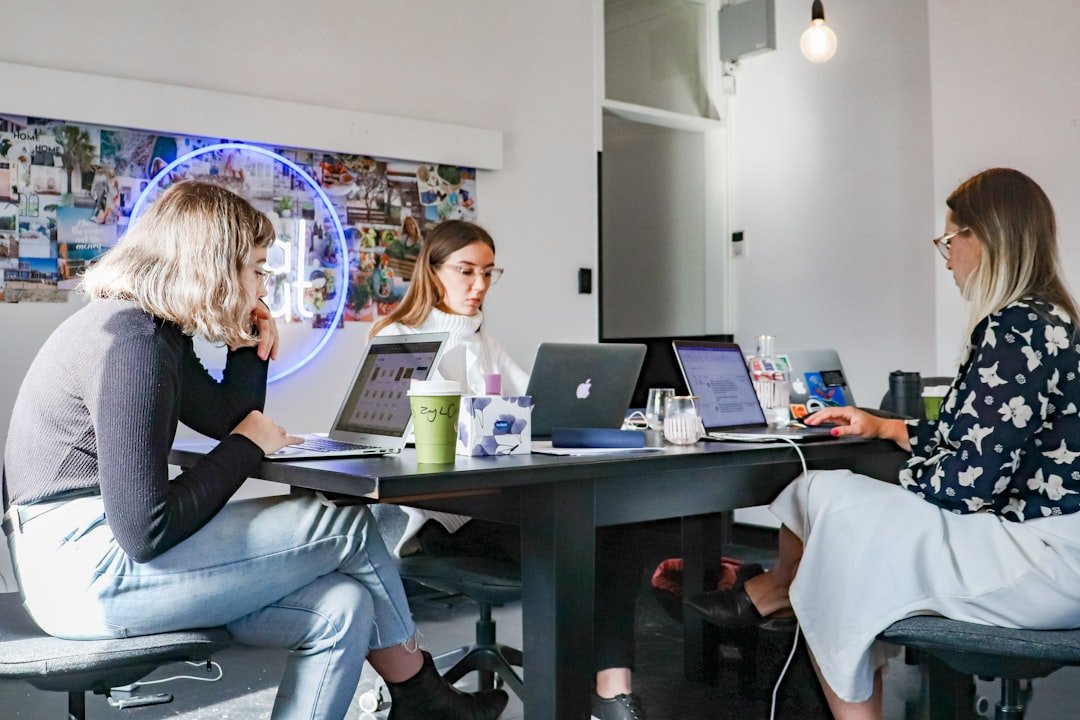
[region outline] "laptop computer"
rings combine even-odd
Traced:
[[[700,398],[699,407],[707,437],[714,440],[765,441],[785,439],[800,442],[832,439],[830,428],[783,427],[779,428],[769,426],[759,403],[744,356],[739,346],[734,343],[675,341],[673,345],[676,356],[690,392]]]
[[[621,428],[645,354],[645,345],[621,343],[586,344],[542,343],[538,348],[526,394],[533,397],[532,437],[549,437],[554,427]]]
[[[352,382],[331,429],[327,434],[304,434],[304,444],[288,446],[265,458],[271,460],[321,459],[398,452],[404,447],[412,426],[412,415],[407,391],[412,379],[427,379],[440,358],[448,333],[430,333],[410,335],[372,337],[362,356]]]
[[[791,378],[791,389],[790,402],[794,419],[827,407],[848,406],[856,404],[837,352],[833,349],[815,349],[811,350],[792,351],[780,357],[787,357]]]

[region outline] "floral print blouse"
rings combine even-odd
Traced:
[[[908,432],[913,454],[900,474],[900,484],[930,502],[956,513],[991,512],[1015,521],[1080,511],[1080,340],[1067,314],[1052,304],[1026,297],[983,319],[974,329],[965,359],[943,403],[939,422],[908,421]]]

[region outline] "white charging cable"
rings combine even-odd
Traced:
[[[800,631],[800,627],[796,617],[794,640],[790,651],[772,691],[769,720],[775,720],[776,715],[778,691],[785,676],[792,662],[798,646]],[[808,469],[805,457],[799,445],[790,438],[777,438],[793,447],[801,462],[803,475],[808,477],[809,483]],[[804,526],[804,530],[809,527],[809,502],[806,502],[806,516]],[[807,491],[807,499],[809,495],[809,485]]]
[[[216,677],[204,677],[185,675],[178,675],[165,678],[146,681],[141,681],[125,686],[114,688],[120,690],[134,690],[135,688],[168,682],[178,680],[192,680],[206,682],[216,682],[223,678],[223,668],[216,662],[211,660],[206,662],[201,662],[185,661],[185,664],[196,667],[209,666],[217,671]]]

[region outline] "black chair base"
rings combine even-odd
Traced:
[[[470,672],[478,672],[478,689],[489,689],[495,686],[496,675],[516,695],[521,699],[523,690],[523,681],[514,668],[522,666],[523,660],[521,650],[497,643],[492,645],[471,644],[439,655],[433,658],[436,668],[452,685]]]
[[[492,607],[521,599],[520,568],[514,563],[486,558],[466,557],[437,557],[425,555],[404,557],[399,563],[399,571],[403,578],[446,593],[465,596],[478,603],[480,609],[474,643],[433,657],[436,667],[450,683],[454,683],[471,672],[477,672],[479,689],[493,688],[496,676],[520,698],[523,692],[523,680],[514,668],[522,666],[522,654],[520,650],[496,642],[496,625],[492,617]]]

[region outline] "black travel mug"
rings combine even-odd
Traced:
[[[921,375],[917,372],[907,372],[896,370],[889,374],[889,386],[892,403],[892,411],[903,416],[921,419],[925,417],[924,407],[921,395]]]

